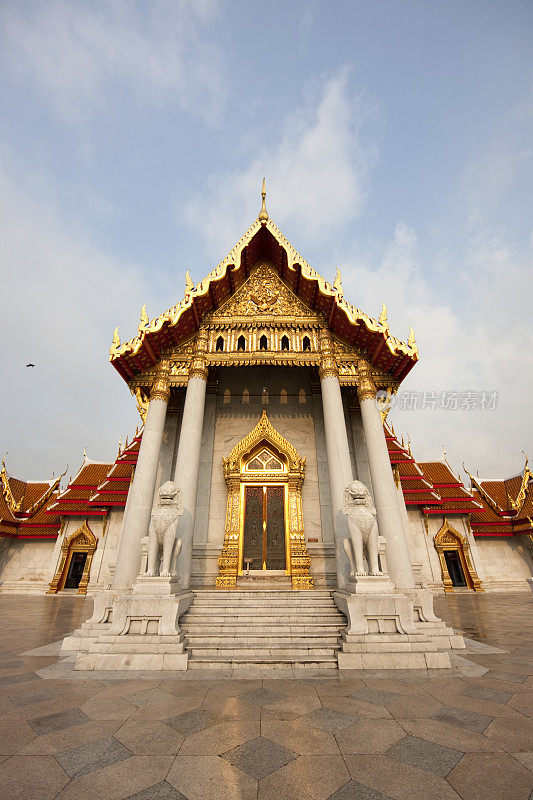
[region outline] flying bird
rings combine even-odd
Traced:
[[[30,363],[26,364],[26,367],[33,367],[37,366],[33,363]]]

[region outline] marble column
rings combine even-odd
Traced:
[[[177,567],[181,590],[187,589],[190,583],[190,578],[199,470],[208,369],[206,361],[208,338],[207,332],[201,329],[197,337],[194,356],[191,363],[184,405],[174,481],[181,489],[184,508],[184,512],[180,519],[177,537],[183,541]]]
[[[376,388],[372,379],[370,369],[366,363],[358,368],[357,389],[366,444],[378,524],[380,535],[385,536],[387,549],[386,557],[390,576],[399,589],[412,589],[415,584],[403,521],[400,509],[380,412],[376,402]]]
[[[159,465],[159,459],[167,409],[170,393],[169,383],[170,365],[167,360],[162,360],[158,365],[150,394],[150,400],[144,426],[134,478],[129,491],[127,503],[124,513],[120,543],[112,586],[112,590],[129,591],[138,575],[141,562],[141,539],[147,535],[154,498],[155,487]]]
[[[344,540],[349,534],[346,517],[343,513],[343,497],[345,489],[353,480],[344,411],[338,374],[333,345],[329,331],[322,328],[319,335],[320,359],[319,375],[321,386],[329,479],[334,532],[338,589],[344,588],[347,577],[350,573],[350,566],[343,545]]]

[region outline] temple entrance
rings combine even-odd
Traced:
[[[435,547],[438,553],[441,567],[443,585],[445,593],[453,592],[453,588],[467,588],[477,591],[483,591],[480,580],[473,565],[470,554],[470,550],[467,537],[462,535],[446,521],[434,538]]]
[[[286,570],[285,499],[284,485],[264,485],[262,486],[245,486],[244,493],[243,554],[243,568],[253,570]]]
[[[90,567],[97,544],[96,538],[86,523],[66,538],[61,547],[61,553],[59,563],[55,574],[47,593],[52,594],[67,589],[76,589],[78,594],[86,594],[90,575]]]
[[[272,571],[290,576],[293,589],[306,589],[314,587],[309,575],[310,559],[305,544],[303,525],[301,490],[305,472],[305,459],[301,458],[293,446],[274,429],[264,411],[260,420],[253,430],[243,439],[223,461],[224,475],[228,488],[228,496],[223,550],[218,560],[220,574],[215,583],[217,588],[234,588],[238,577],[246,572],[254,573]]]

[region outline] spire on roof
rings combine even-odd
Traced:
[[[149,324],[149,317],[146,310],[146,303],[142,306],[141,312],[140,319],[138,327],[138,333],[142,333]]]
[[[4,498],[12,514],[19,512],[22,504],[22,496],[18,503],[15,501],[9,481],[9,477],[6,470],[5,463],[6,452],[3,458],[0,473],[1,487]]]
[[[342,278],[340,269],[337,268],[336,272],[336,276],[333,284],[333,288],[338,294],[343,295]]]
[[[387,306],[383,303],[382,304],[382,309],[378,319],[378,322],[384,327],[389,327],[388,318]]]
[[[259,213],[258,218],[262,225],[265,225],[269,218],[268,213],[266,209],[266,180],[267,179],[263,178],[262,190],[261,192],[262,198],[262,202],[261,209]]]

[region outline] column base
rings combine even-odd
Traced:
[[[359,581],[357,594],[339,590],[332,595],[336,605],[347,618],[346,630],[342,635],[341,650],[338,654],[339,669],[430,669],[451,667],[450,655],[451,649],[465,649],[464,641],[433,614],[432,596],[430,591],[415,591],[403,593],[398,591],[379,593],[378,582],[367,584],[369,591],[364,591],[364,582]],[[376,579],[389,576],[367,576]]]
[[[79,670],[187,670],[188,654],[185,650],[182,632],[179,627],[179,619],[189,608],[195,595],[189,590],[177,594],[177,580],[172,578],[151,578],[140,576],[134,587],[134,594],[125,595],[108,592],[95,597],[95,613],[81,628],[63,642],[62,650],[75,650],[78,654],[74,669]]]

